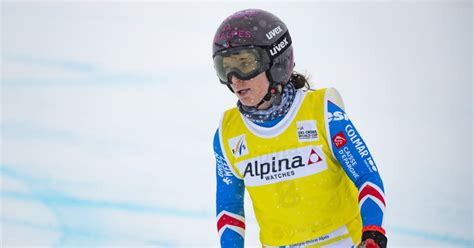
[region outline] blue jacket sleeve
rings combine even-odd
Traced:
[[[214,139],[214,152],[216,160],[216,177],[217,181],[216,202],[217,227],[219,235],[221,247],[244,247],[245,224],[244,205],[244,191],[245,189],[243,181],[234,174],[224,155],[223,154],[219,138],[219,130],[217,130]]]
[[[360,213],[362,218],[364,230],[382,227],[385,205],[385,199],[383,183],[374,160],[371,155],[364,141],[345,112],[337,105],[328,100],[328,117],[330,137],[334,155],[340,163],[349,177],[353,182],[360,192],[358,197]]]

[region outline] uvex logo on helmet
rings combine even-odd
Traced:
[[[282,30],[281,26],[278,26],[266,34],[267,39],[270,40],[274,37],[276,37],[279,33],[283,32],[283,28]]]
[[[287,40],[287,38],[284,38],[281,42],[275,45],[270,51],[271,56],[274,56],[284,49],[289,43]]]

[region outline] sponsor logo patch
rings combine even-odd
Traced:
[[[266,34],[267,39],[270,40],[276,36],[280,33],[284,31],[283,30],[280,26],[277,26],[277,27],[270,31]]]
[[[274,46],[270,51],[271,56],[275,56],[281,51],[288,45],[289,45],[289,41],[287,41],[287,38],[284,38],[281,42],[275,45]]]
[[[229,142],[229,146],[234,157],[237,158],[248,154],[249,153],[248,148],[246,143],[245,134],[229,139],[228,142]]]
[[[346,113],[344,113],[340,111],[336,111],[333,113],[329,112],[328,114],[328,118],[329,122],[336,121],[342,121],[340,120],[348,121],[349,119]]]
[[[316,122],[315,120],[309,120],[305,121],[299,121],[296,123],[297,127],[297,131],[298,139],[300,142],[313,141],[318,141],[319,139]]]
[[[344,162],[345,167],[348,169],[351,174],[355,179],[359,178],[359,174],[357,172],[355,168],[357,166],[357,162],[350,150],[347,146],[343,148],[337,151],[341,155],[341,157]]]
[[[218,176],[222,178],[222,181],[228,185],[232,183],[232,181],[231,177],[233,177],[233,174],[229,167],[229,166],[226,162],[224,157],[219,155],[218,153],[215,153],[216,160],[217,166],[217,172]]]
[[[287,150],[280,152],[268,154],[242,161],[236,164],[236,166],[244,178],[245,184],[249,186],[256,186],[270,184],[293,179],[302,177],[318,173],[327,169],[327,165],[325,156],[320,146],[306,146],[298,148]]]
[[[376,168],[375,163],[372,158],[373,157],[368,157],[368,158],[364,160],[364,164],[365,163],[367,168],[368,168],[370,172],[376,172],[377,170],[377,166]]]
[[[332,140],[336,147],[338,149],[343,146],[347,143],[347,140],[343,132],[342,131],[338,133],[332,138]]]
[[[350,124],[345,127],[345,130],[350,139],[351,142],[355,147],[360,155],[361,158],[363,158],[369,155],[369,153],[363,141],[359,136],[357,132],[352,125],[351,126]]]

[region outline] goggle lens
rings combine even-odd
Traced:
[[[232,55],[228,57],[223,57],[223,66],[226,71],[232,70],[233,68],[237,68],[241,73],[247,74],[251,73],[258,69],[258,62],[255,57],[254,54],[250,53],[242,53],[240,54]]]
[[[247,80],[254,77],[260,73],[268,69],[269,65],[269,61],[268,56],[259,51],[255,48],[251,48],[247,49],[233,49],[227,50],[217,54],[214,58],[214,66],[221,83],[226,84],[231,84],[230,76],[234,75],[239,78],[243,80]]]

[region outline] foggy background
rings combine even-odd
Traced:
[[[472,1],[443,1],[439,2],[361,2],[309,3],[261,2],[257,3],[77,2],[1,2],[1,107],[0,218],[1,246],[148,246],[201,247],[218,246],[215,218],[215,165],[211,141],[223,111],[235,105],[236,99],[225,86],[220,85],[212,65],[211,50],[214,33],[223,19],[236,11],[247,8],[262,8],[278,16],[286,23],[292,36],[297,71],[310,74],[313,88],[336,87],[343,97],[347,112],[364,139],[377,163],[385,186],[387,206],[385,224],[390,247],[473,247],[472,152]],[[246,246],[259,246],[257,226],[248,196],[246,202]]]

